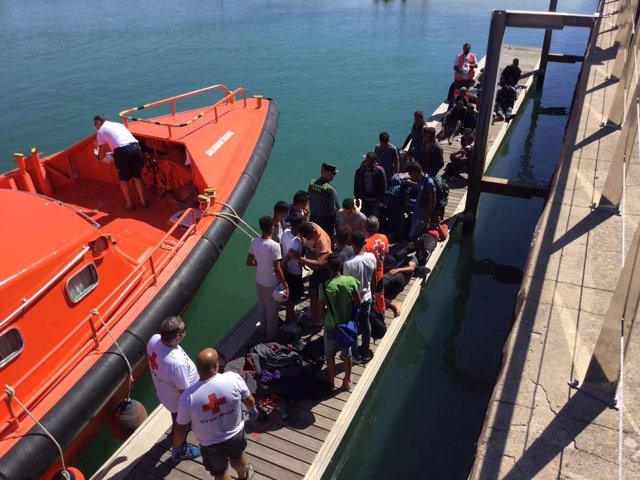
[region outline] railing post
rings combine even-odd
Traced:
[[[634,109],[628,117],[618,138],[617,143],[602,191],[599,203],[599,208],[613,208],[618,210],[621,202],[623,187],[622,183],[623,179],[623,169],[628,169],[631,163],[630,160],[635,147],[638,127],[638,110],[640,107],[638,104],[640,93],[640,83],[637,83],[635,89],[633,98],[636,102],[631,102],[631,108]]]
[[[640,300],[640,228],[637,228],[626,260],[619,278],[606,316],[596,343],[590,363],[582,383],[575,381],[571,385],[615,407],[615,396],[621,372],[620,366],[621,338],[628,340],[636,317]],[[629,342],[624,341],[625,349],[624,355]]]
[[[481,182],[485,167],[485,161],[489,132],[491,125],[501,49],[506,23],[506,12],[502,10],[494,10],[492,14],[487,47],[486,62],[484,71],[474,146],[473,158],[469,174],[469,180],[465,212],[465,224],[472,227],[475,223],[481,190]]]
[[[619,82],[616,88],[613,101],[606,122],[621,128],[626,119],[628,99],[627,95],[630,86],[636,83],[634,76],[636,72],[636,54],[637,50],[640,46],[640,36],[636,31],[632,37],[630,44],[627,46],[623,45],[619,47],[617,60],[621,54],[619,50],[622,50],[622,55],[625,59],[623,68],[619,78]],[[635,26],[640,28],[640,23]]]
[[[552,29],[546,29],[544,37],[543,42],[540,60],[540,66],[539,68],[541,72],[537,77],[537,87],[542,88],[546,74],[546,71],[548,63],[548,55],[549,55],[552,38]],[[550,0],[549,12],[557,12],[557,0]]]

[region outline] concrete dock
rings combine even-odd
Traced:
[[[638,307],[633,285],[623,286],[614,296],[626,260],[632,277],[637,265],[631,265],[637,253],[634,237],[640,218],[640,172],[637,142],[626,157],[626,201],[619,212],[599,206],[623,130],[610,125],[611,111],[619,82],[613,69],[620,44],[618,33],[625,23],[620,14],[627,8],[637,9],[638,1],[604,1],[601,8],[604,15],[591,38],[565,138],[565,144],[547,205],[537,227],[519,296],[514,327],[504,349],[504,363],[489,406],[470,479],[585,479],[640,478],[640,383],[635,369],[640,365],[640,336],[629,327],[634,318],[626,318],[624,373],[621,410],[609,408],[605,395],[594,395],[592,390],[571,388],[570,381],[581,388],[591,364],[603,369],[619,361],[620,321],[614,318],[610,328],[601,329],[622,298],[625,307]],[[612,330],[609,340],[611,351],[593,361],[592,357],[600,346],[599,337],[607,335],[607,329]],[[637,115],[635,101],[631,101],[628,120]],[[634,50],[630,49],[627,62],[633,62]],[[636,83],[629,86],[629,99]]]
[[[265,424],[247,423],[248,457],[257,470],[254,479],[286,480],[291,479],[321,479],[358,409],[366,399],[369,389],[394,345],[398,335],[406,323],[410,312],[428,277],[415,276],[397,299],[403,302],[403,313],[394,319],[388,310],[385,320],[389,329],[379,344],[372,344],[375,358],[364,367],[355,365],[353,369],[354,388],[350,391],[338,390],[323,399],[298,401],[295,407],[295,421],[281,411],[275,410]],[[163,407],[158,407],[143,426],[132,436],[92,478],[96,480],[117,479],[160,479],[182,480],[208,477],[200,459],[173,464],[169,458],[169,441],[167,437],[171,422],[169,414]],[[536,70],[541,49],[504,46],[501,56],[503,66],[509,65],[514,57],[519,57],[523,72]],[[255,320],[249,315],[225,341],[225,355],[231,359],[255,329]],[[455,219],[464,207],[466,196],[466,181],[458,180],[450,183],[451,190],[444,218]],[[499,121],[490,129],[490,146],[487,156],[488,168],[510,125]],[[447,242],[441,242],[429,259],[426,267],[433,271],[445,248]],[[524,88],[519,96],[514,109],[515,114],[525,100],[527,89],[535,79],[531,76],[521,82]],[[451,152],[460,148],[456,141],[453,145],[443,145],[446,163]],[[441,106],[429,120],[434,121],[441,119],[446,108]],[[305,342],[316,338],[316,333],[303,336]],[[337,361],[337,369],[341,373],[341,362]],[[191,436],[190,442],[197,443]]]

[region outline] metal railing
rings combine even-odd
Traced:
[[[128,127],[129,121],[147,123],[160,126],[167,126],[170,138],[171,137],[173,128],[182,128],[188,126],[212,112],[215,114],[215,121],[218,121],[218,108],[224,105],[235,104],[237,95],[242,94],[243,107],[247,107],[247,98],[245,89],[240,87],[233,91],[229,91],[225,85],[218,84],[197,90],[154,102],[122,111],[119,115],[124,121],[126,127]],[[223,90],[224,97],[211,106],[197,114],[188,121],[179,123],[172,123],[130,116],[129,114],[143,110],[147,110],[167,104],[171,106],[171,111],[173,116],[177,115],[176,102],[199,95],[204,94],[216,90]]]
[[[196,224],[196,215],[194,209],[187,209],[174,225],[167,232],[159,242],[140,259],[137,266],[113,290],[97,307],[89,309],[90,313],[71,330],[57,345],[53,347],[36,363],[11,385],[16,389],[40,368],[64,345],[89,324],[91,334],[86,336],[84,346],[68,358],[58,372],[44,384],[38,388],[25,405],[31,410],[40,401],[41,397],[74,368],[81,358],[100,347],[100,342],[108,335],[107,328],[113,328],[138,298],[133,292],[137,289],[140,293],[157,281],[157,276],[164,268],[182,246],[188,237],[197,231]],[[20,422],[19,418],[23,412],[15,413],[10,406],[10,400],[4,392],[0,398],[7,406],[12,422],[5,425],[0,425],[0,433],[10,426]],[[193,221],[176,243],[171,244],[167,241],[174,231],[181,226],[185,219],[190,216]],[[103,317],[108,318],[106,328],[100,328],[102,322],[97,326],[93,322],[94,311],[98,311]],[[160,250],[167,252],[156,262],[152,256]],[[146,266],[152,274],[144,278]],[[100,309],[107,307],[104,311]]]

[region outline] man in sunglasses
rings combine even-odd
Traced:
[[[174,316],[166,319],[161,324],[160,333],[152,336],[147,345],[147,356],[152,377],[158,398],[165,408],[170,411],[172,418],[172,434],[174,432],[180,398],[183,391],[198,381],[198,373],[194,363],[179,344],[186,336],[186,325],[180,317]],[[200,454],[200,449],[185,442],[173,458],[176,461],[197,458]]]

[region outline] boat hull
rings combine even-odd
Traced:
[[[146,342],[158,330],[162,320],[169,316],[181,314],[195,295],[211,268],[217,260],[234,230],[234,225],[226,221],[214,221],[167,282],[121,336],[117,340],[120,348],[135,370],[143,370],[146,364]],[[99,412],[108,407],[110,401],[128,376],[128,370],[117,348],[113,345],[46,415],[40,421],[66,451],[79,438]],[[58,460],[58,450],[37,425],[0,459],[0,478],[14,480],[41,478]],[[270,101],[267,116],[258,141],[241,177],[237,182],[227,202],[239,215],[243,214],[256,190],[274,144],[279,118],[279,110],[275,102]]]

